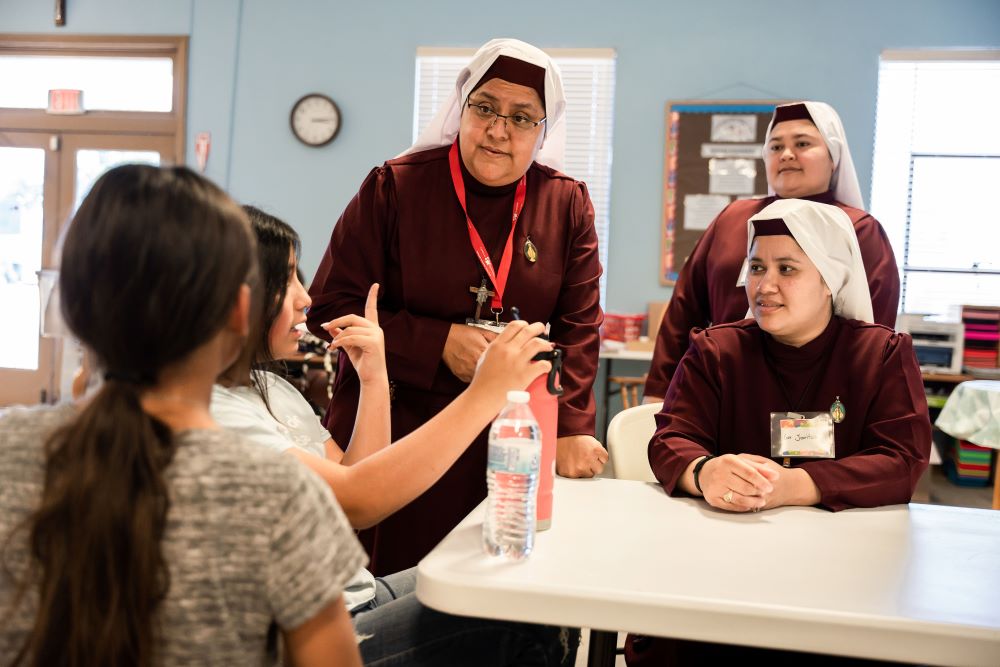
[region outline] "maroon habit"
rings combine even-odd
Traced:
[[[761,330],[753,319],[714,327],[692,334],[690,346],[665,397],[663,409],[656,417],[657,430],[648,448],[652,471],[668,493],[677,493],[676,482],[691,461],[705,455],[750,453],[770,458],[770,412],[828,411],[837,398],[845,407],[845,420],[834,426],[836,459],[792,459],[792,464],[806,470],[821,491],[821,505],[834,511],[855,507],[870,507],[908,502],[921,474],[927,468],[931,439],[931,425],[921,376],[910,338],[882,326],[834,317],[821,336],[799,348],[783,345]]]
[[[650,464],[658,480],[670,495],[682,494],[676,483],[692,460],[707,455],[750,453],[770,458],[770,412],[827,411],[838,397],[845,408],[844,422],[834,425],[836,459],[792,459],[792,464],[807,471],[821,492],[821,506],[833,510],[907,503],[930,458],[931,426],[920,372],[909,336],[895,333],[885,327],[834,317],[821,336],[800,348],[781,345],[749,319],[695,332],[666,394],[663,411],[656,416],[657,430],[648,447]],[[628,635],[626,646],[627,665],[725,664],[736,660],[778,665],[809,665],[882,664],[841,658],[709,643]]]
[[[736,284],[747,253],[747,220],[778,198],[772,196],[761,199],[737,200],[721,212],[698,242],[682,268],[657,336],[653,359],[644,392],[648,396],[661,397],[665,395],[675,370],[688,347],[690,330],[744,319],[749,308],[745,288]],[[880,223],[865,211],[838,203],[828,191],[821,195],[801,198],[838,206],[847,213],[854,225],[868,279],[875,322],[894,328],[900,293],[899,275],[891,245]]]
[[[442,354],[450,325],[473,317],[476,303],[470,287],[480,287],[483,273],[470,244],[466,221],[451,184],[447,146],[400,157],[372,171],[338,222],[310,290],[309,328],[316,334],[330,338],[317,325],[348,313],[361,313],[370,284],[380,282],[379,320],[385,334],[386,358],[393,395],[391,413],[393,442],[425,423],[467,387],[443,363]],[[596,423],[592,387],[597,368],[600,324],[599,279],[601,274],[593,208],[585,185],[536,162],[527,170],[527,196],[514,238],[514,255],[503,300],[505,311],[500,321],[509,321],[510,307],[519,307],[522,320],[551,322],[551,337],[565,352],[558,435],[593,434]],[[486,496],[486,434],[485,430],[434,487],[375,527],[359,534],[371,557],[370,569],[378,577],[413,566]],[[469,213],[496,267],[509,232],[516,184],[488,188],[471,177],[462,165]],[[341,354],[326,424],[338,444],[350,441],[358,403],[359,381],[345,354]],[[528,236],[538,251],[537,263],[529,262],[523,251]],[[487,301],[481,317],[492,318]]]

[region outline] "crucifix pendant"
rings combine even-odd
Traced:
[[[474,318],[476,322],[481,320],[481,310],[488,298],[494,296],[496,292],[490,291],[487,287],[487,283],[486,279],[483,279],[479,287],[470,287],[469,291],[476,295],[476,305]]]

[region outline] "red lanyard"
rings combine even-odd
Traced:
[[[522,176],[516,188],[510,232],[500,262],[499,273],[495,273],[490,256],[467,211],[465,187],[459,163],[459,153],[457,139],[449,151],[449,161],[453,186],[466,218],[470,241],[479,261],[494,287],[495,294],[491,302],[491,308],[496,311],[502,310],[502,297],[508,277],[513,255],[513,240],[517,221],[526,197],[526,175]]]

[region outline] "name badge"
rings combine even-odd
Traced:
[[[771,427],[771,457],[793,458],[797,457],[820,458],[835,458],[834,422],[830,412],[783,413],[770,413]]]

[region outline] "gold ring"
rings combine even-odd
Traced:
[[[732,503],[733,499],[733,492],[734,491],[730,490],[723,496],[723,500],[728,503]]]

